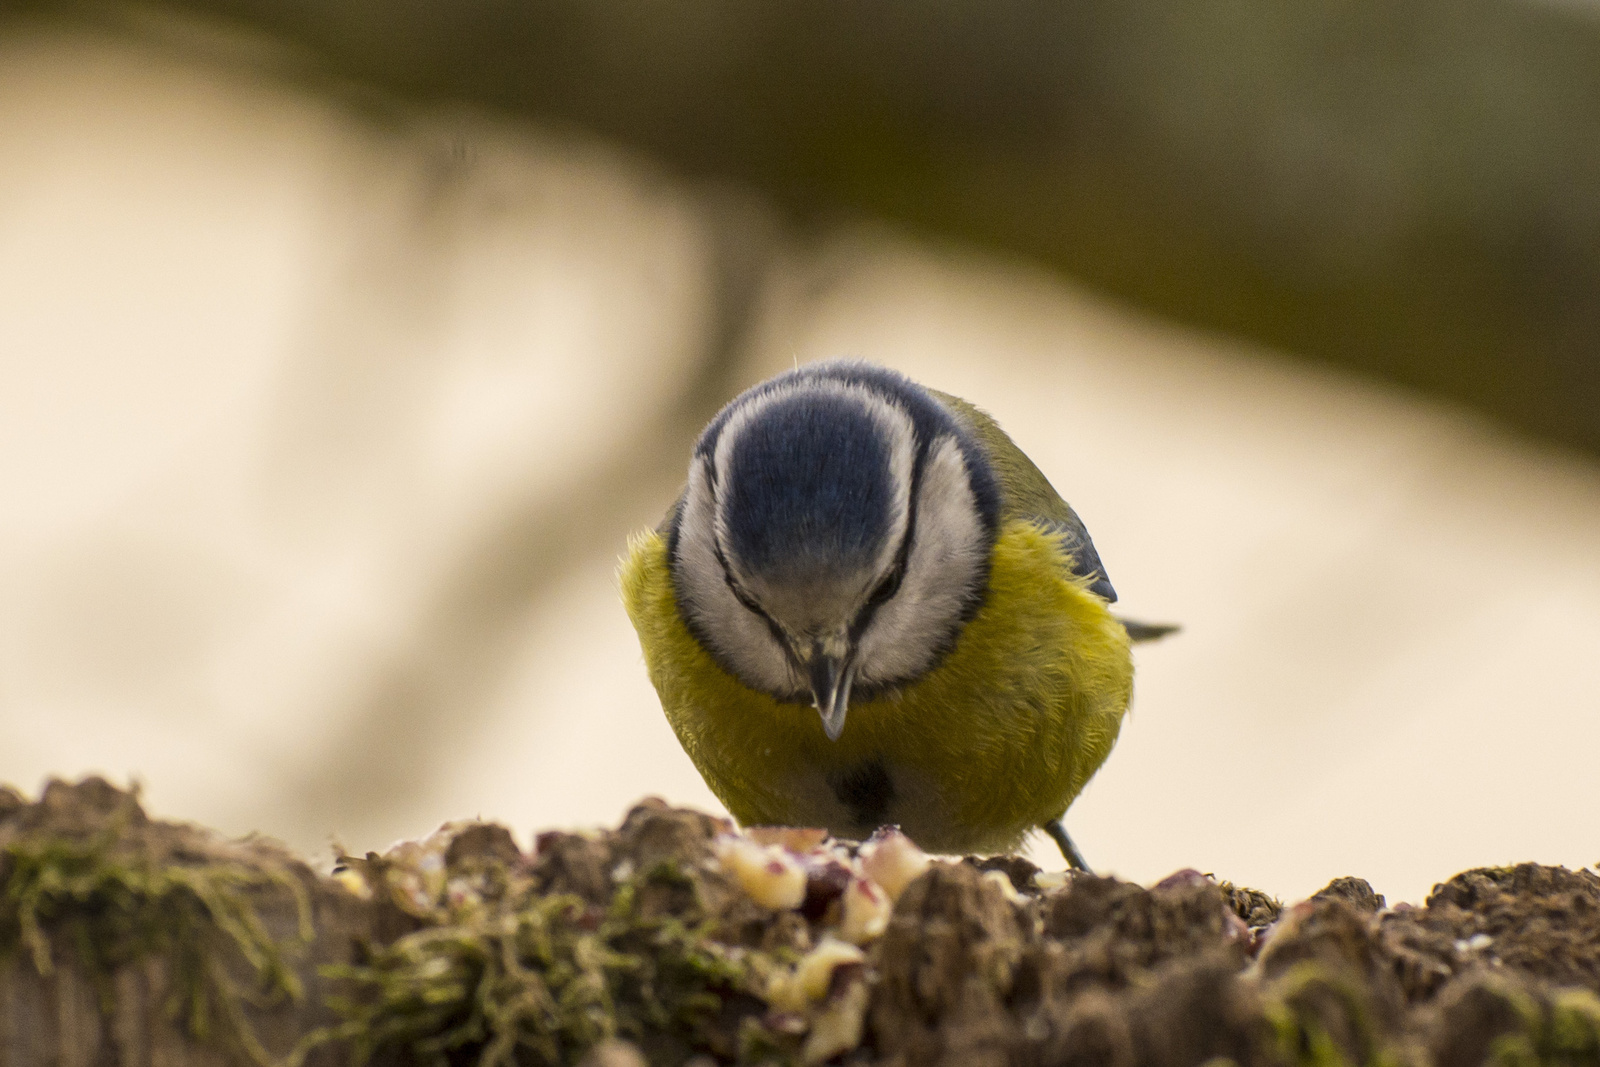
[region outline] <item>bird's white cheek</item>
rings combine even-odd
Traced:
[[[953,642],[967,606],[983,576],[988,543],[957,442],[947,437],[933,446],[923,472],[905,577],[896,595],[880,607],[860,641],[857,660],[861,681],[876,684],[909,681],[926,672]]]
[[[781,647],[777,644],[765,622],[740,603],[728,585],[721,565],[716,556],[712,515],[714,504],[703,466],[698,463],[692,470],[680,522],[674,567],[681,612],[691,621],[692,629],[708,643],[710,652],[718,662],[751,688],[778,695],[788,695],[796,691],[799,684]]]

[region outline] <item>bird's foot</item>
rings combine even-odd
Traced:
[[[1088,874],[1093,873],[1065,828],[1061,816],[1043,825],[1044,829],[1057,844],[1070,868]]]

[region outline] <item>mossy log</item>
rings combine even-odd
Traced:
[[[268,841],[229,842],[192,827],[147,819],[134,796],[96,779],[52,784],[36,802],[0,791],[0,1063],[7,1067],[430,1064],[679,1064],[1111,1065],[1600,1064],[1600,877],[1534,864],[1466,872],[1437,887],[1423,907],[1389,907],[1362,879],[1343,879],[1289,909],[1267,896],[1187,870],[1149,888],[1096,876],[1052,879],[1017,857],[919,863],[903,885],[873,866],[873,851],[797,831],[734,837],[726,821],[646,800],[614,832],[540,835],[530,856],[498,825],[461,824],[321,876]],[[894,902],[877,923],[857,921],[857,900],[875,901],[876,877]]]
[[[132,794],[91,778],[75,786],[53,781],[31,805],[13,791],[0,789],[0,1065],[170,1065],[176,1067],[277,1063],[293,1057],[304,1036],[337,1021],[328,1003],[337,985],[322,973],[331,965],[352,963],[363,945],[399,933],[376,912],[268,840],[231,842],[191,826],[149,820]],[[308,1065],[340,1062],[330,1047],[301,1057]]]

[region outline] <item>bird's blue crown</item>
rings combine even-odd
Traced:
[[[767,405],[743,431],[730,457],[730,470],[715,472],[729,483],[727,545],[747,567],[759,570],[855,566],[876,556],[889,534],[894,488],[889,467],[891,445],[882,427],[861,404],[845,396],[813,387],[832,382],[858,388],[897,406],[909,419],[913,435],[912,496],[929,443],[944,436],[953,437],[960,445],[980,517],[992,534],[998,523],[1001,490],[987,459],[968,431],[924,388],[897,372],[858,361],[833,361],[807,365],[767,381],[735,398],[706,427],[694,450],[696,457],[712,457],[730,419],[753,403],[774,394],[787,394]]]

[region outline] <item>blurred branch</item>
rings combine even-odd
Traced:
[[[1487,0],[1320,0],[1288,7],[1266,1],[1170,4],[1159,0],[806,0],[654,2],[643,0],[180,0],[185,8],[237,18],[313,49],[335,73],[408,98],[461,100],[599,131],[654,151],[685,172],[750,182],[799,219],[851,210],[1034,258],[1157,311],[1349,365],[1464,400],[1535,433],[1600,448],[1600,8]]]

